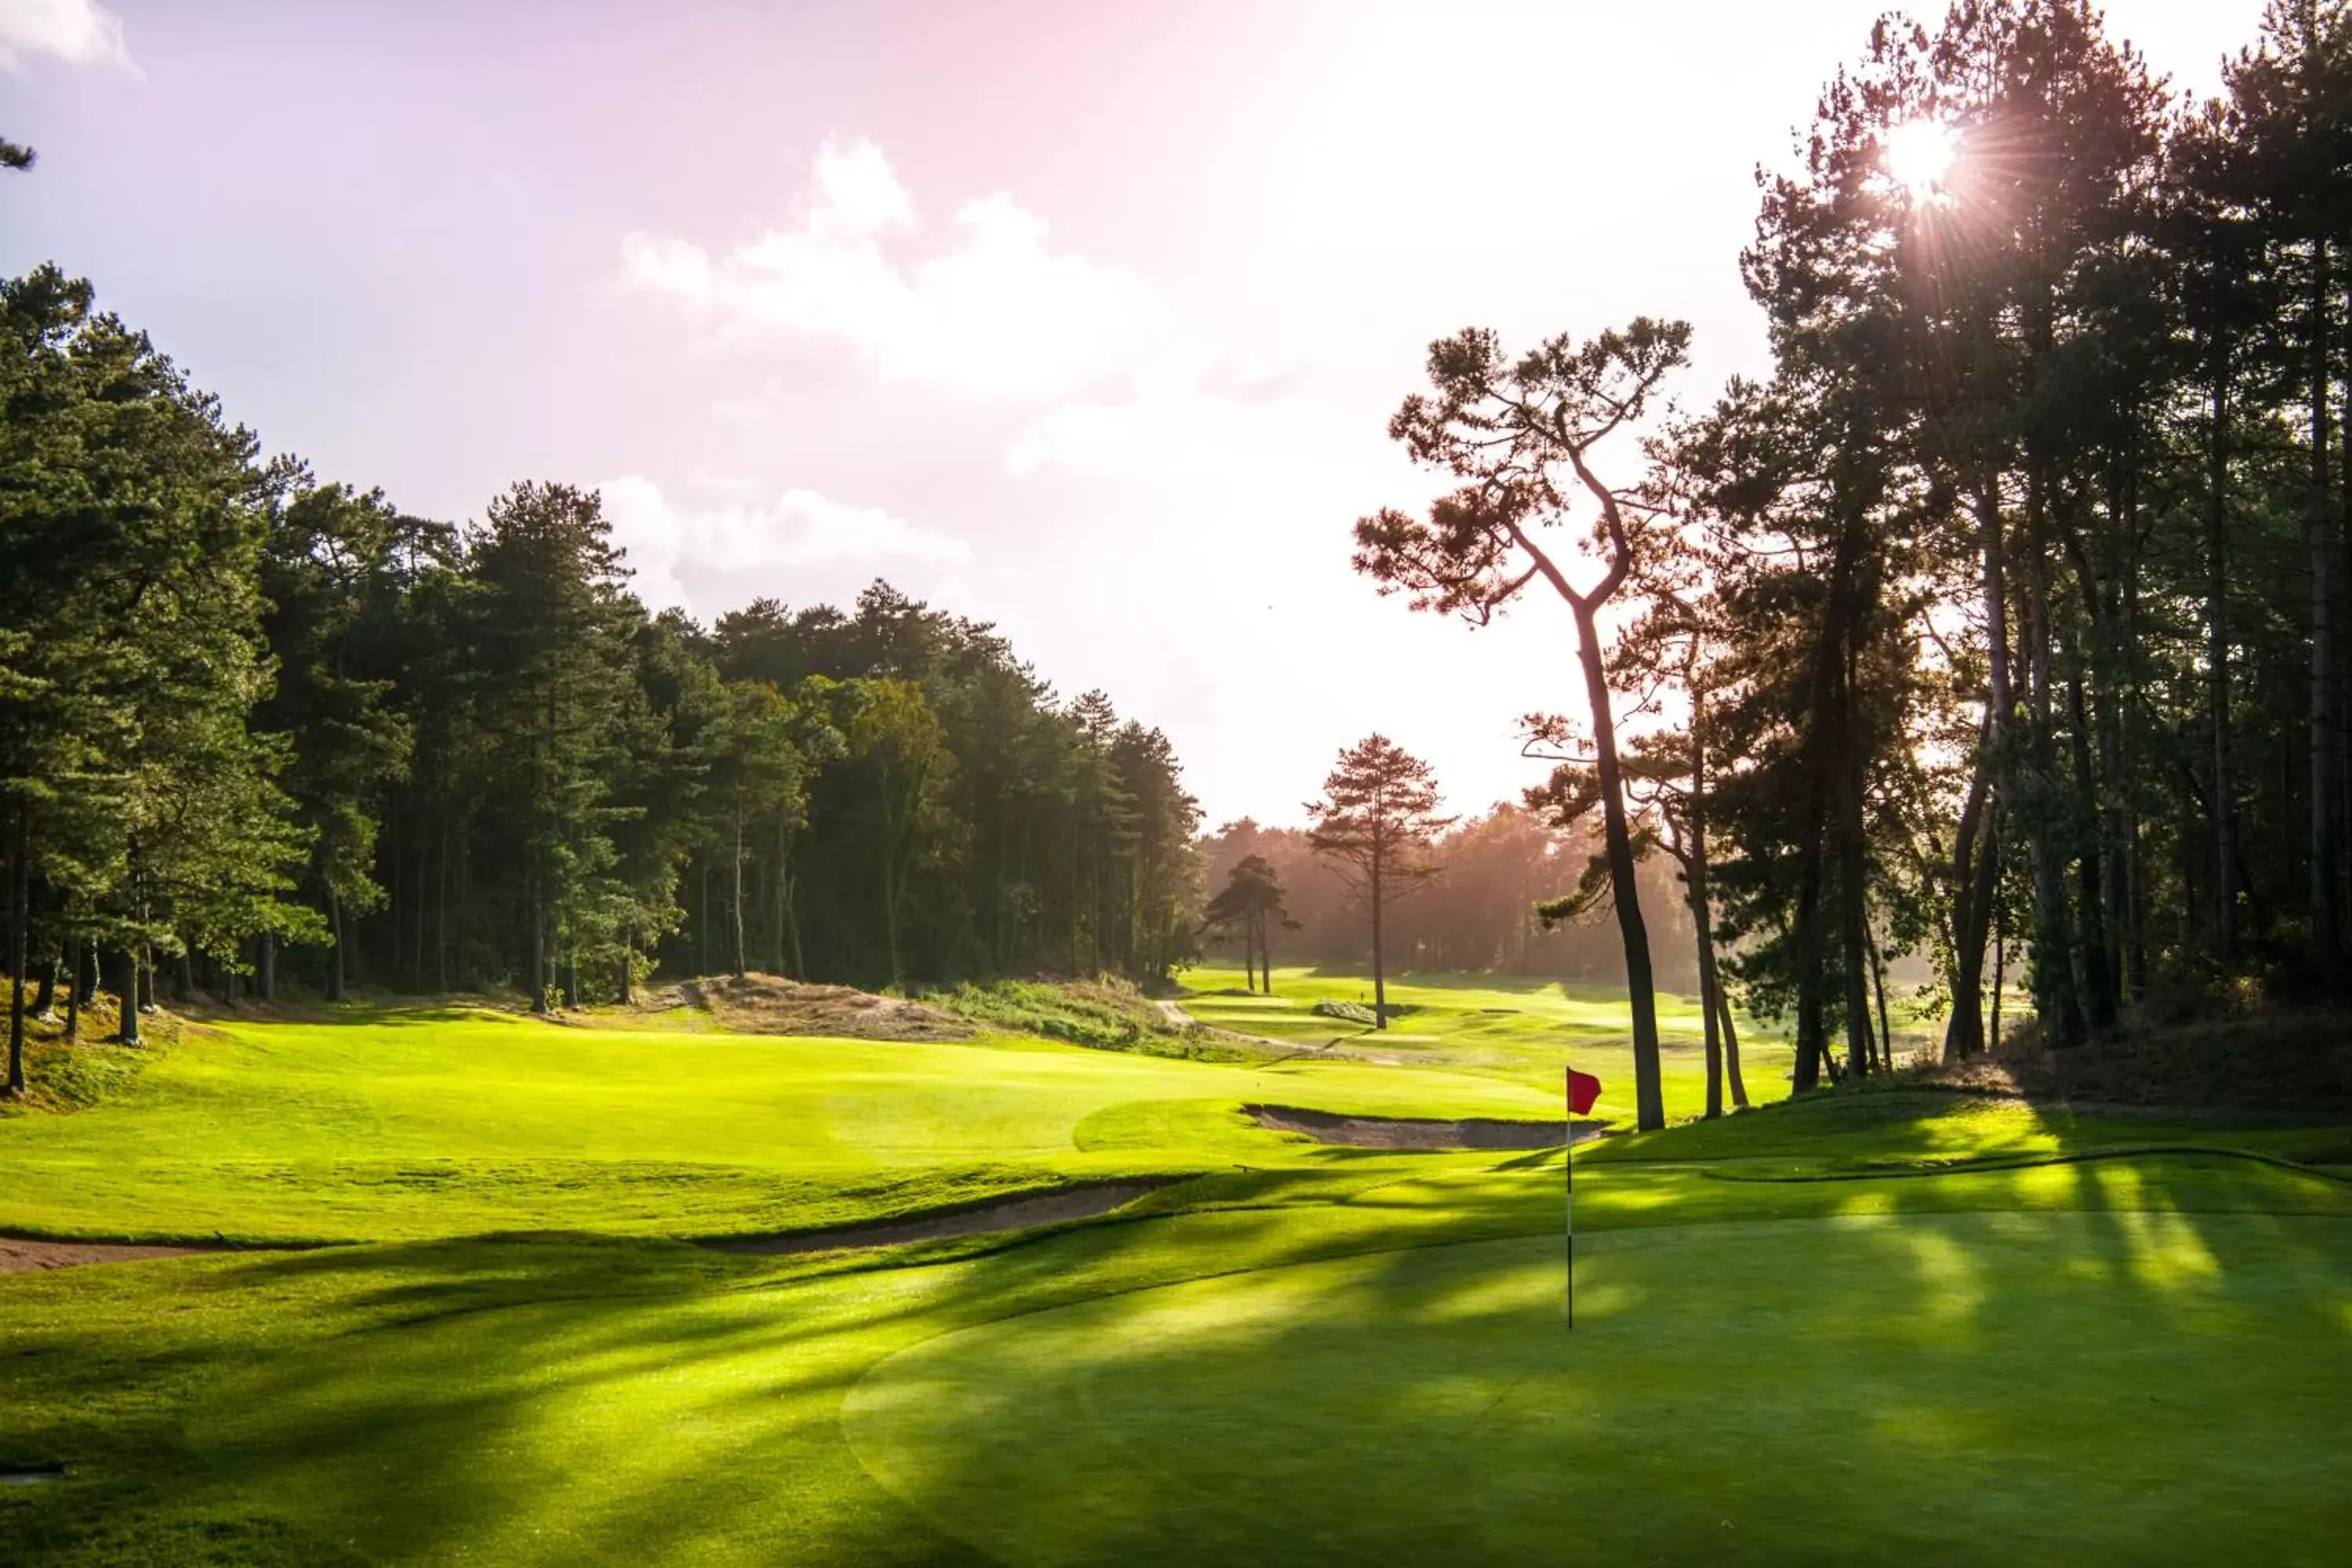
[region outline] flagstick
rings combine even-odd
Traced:
[[[1572,1182],[1573,1109],[1572,1078],[1566,1084],[1563,1154],[1567,1279],[1567,1326],[1572,1331],[1574,1319],[1574,1242]]]

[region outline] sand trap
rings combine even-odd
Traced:
[[[128,1262],[221,1250],[225,1248],[180,1246],[154,1246],[38,1240],[0,1237],[0,1275],[100,1263]]]
[[[1298,1108],[1251,1104],[1243,1108],[1259,1125],[1274,1131],[1301,1134],[1325,1143],[1367,1148],[1421,1151],[1469,1150],[1541,1150],[1563,1145],[1563,1121],[1520,1121],[1477,1118],[1456,1121],[1338,1115]],[[1610,1124],[1601,1120],[1576,1122],[1574,1135],[1578,1142],[1601,1136]]]
[[[1032,1227],[1109,1213],[1164,1184],[1154,1181],[1093,1184],[918,1218],[821,1231],[710,1241],[705,1245],[731,1252],[769,1255],[886,1247],[910,1242],[950,1238]]]
[[[52,1464],[12,1468],[0,1468],[0,1487],[27,1488],[50,1484],[62,1480],[67,1473],[64,1465]]]

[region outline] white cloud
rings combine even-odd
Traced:
[[[121,21],[93,0],[0,0],[0,68],[18,70],[26,55],[48,54],[72,64],[110,63],[133,68],[125,46]]]
[[[1024,425],[1004,454],[1004,469],[1016,479],[1048,474],[1156,480],[1190,479],[1250,483],[1300,467],[1299,437],[1302,423],[1316,417],[1313,401],[1303,399],[1288,375],[1267,371],[1237,375],[1198,353],[1172,353],[1136,378],[1128,397],[1066,404],[1039,415]]]
[[[629,291],[665,300],[730,339],[773,336],[845,344],[886,379],[1017,399],[1073,395],[1148,361],[1170,338],[1166,308],[1150,286],[1129,271],[1052,249],[1046,222],[1001,192],[965,203],[930,254],[902,262],[883,243],[918,230],[916,205],[878,147],[863,140],[845,148],[829,142],[820,150],[793,221],[717,256],[679,237],[633,231],[623,239],[620,282]]]
[[[600,486],[614,542],[626,551],[637,595],[654,611],[677,606],[707,619],[765,595],[802,604],[853,591],[874,574],[961,565],[971,561],[971,549],[960,539],[917,526],[879,509],[855,507],[805,489],[788,489],[770,502],[733,501],[711,510],[674,504],[652,479],[632,473]],[[742,481],[723,480],[714,489],[739,489]]]
[[[745,397],[715,399],[709,405],[709,410],[715,416],[733,423],[756,424],[765,420],[772,410],[772,400],[764,395]]]

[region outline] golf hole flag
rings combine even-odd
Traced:
[[[1564,1122],[1563,1163],[1566,1224],[1567,1300],[1567,1326],[1573,1328],[1574,1275],[1572,1173],[1573,1121],[1576,1117],[1588,1113],[1597,1101],[1602,1087],[1600,1079],[1567,1068],[1565,1080],[1567,1117]]]

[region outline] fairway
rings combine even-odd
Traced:
[[[1253,1068],[1091,1050],[1028,1039],[959,1045],[569,1027],[495,1014],[450,1010],[359,1016],[343,1023],[234,1023],[202,1028],[144,1069],[130,1095],[78,1115],[0,1118],[0,1225],[21,1233],[130,1240],[348,1241],[543,1228],[674,1237],[818,1228],[1091,1177],[1163,1175],[1317,1155],[1242,1118],[1239,1105],[1264,1101],[1350,1113],[1541,1119],[1558,1108],[1538,1089],[1441,1069],[1401,1072],[1350,1059],[1297,1059]]]
[[[1272,994],[1247,992],[1240,969],[1202,965],[1185,972],[1184,1011],[1205,1024],[1324,1054],[1352,1054],[1396,1065],[1432,1066],[1554,1090],[1563,1058],[1603,1079],[1603,1093],[1594,1115],[1630,1127],[1633,1111],[1633,1079],[1626,1004],[1622,987],[1571,984],[1524,976],[1408,974],[1389,977],[1385,993],[1398,1015],[1384,1030],[1314,1011],[1318,1001],[1370,1005],[1371,984],[1366,976],[1299,967],[1276,967]],[[1672,1117],[1696,1116],[1706,1105],[1702,1017],[1695,1000],[1662,993],[1657,998],[1664,1101]],[[1742,1017],[1739,1037],[1748,1093],[1755,1104],[1785,1097],[1791,1054],[1782,1030]]]

